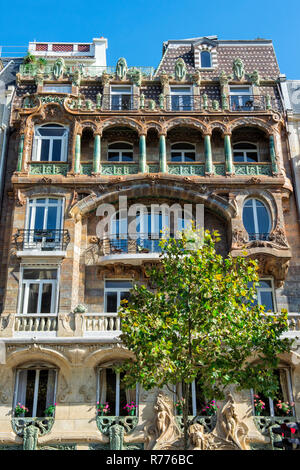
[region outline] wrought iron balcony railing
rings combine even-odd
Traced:
[[[166,111],[197,111],[201,109],[201,97],[199,96],[189,95],[169,95],[165,96],[165,101],[164,105]]]
[[[269,232],[266,233],[262,232],[260,233],[248,233],[249,239],[249,241],[254,241],[258,240],[263,241],[268,241],[270,240],[270,236]]]
[[[102,100],[102,109],[105,110],[119,111],[128,110],[139,110],[139,96],[135,95],[125,94],[104,94]]]
[[[129,235],[124,234],[120,235],[113,235],[113,234],[108,237],[102,239],[101,242],[103,255],[132,254],[137,254],[160,253],[161,249],[160,244],[161,234],[149,233],[142,233],[137,235],[134,237],[130,238]]]
[[[279,99],[277,99],[268,95],[229,95],[229,106],[231,111],[239,111],[243,112],[254,111],[268,110],[269,109],[281,111],[282,107]]]
[[[19,251],[24,250],[35,250],[48,251],[61,250],[65,251],[70,241],[70,236],[68,230],[50,229],[18,229],[14,236],[15,243]]]

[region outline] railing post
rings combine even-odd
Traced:
[[[23,158],[24,140],[24,134],[21,134],[19,144],[18,151],[18,155],[17,170],[18,172],[22,171]]]
[[[211,145],[211,134],[208,134],[204,136],[204,144],[205,164],[205,173],[208,174],[213,174],[212,152]]]
[[[165,134],[161,134],[159,140],[159,166],[160,172],[165,173],[167,172],[167,163],[166,144],[166,138]]]
[[[272,170],[273,174],[277,174],[278,173],[278,169],[276,157],[275,145],[274,136],[270,134],[269,141],[270,155],[272,167]]]
[[[94,139],[94,145],[93,164],[93,173],[96,173],[94,174],[100,173],[101,169],[101,134],[95,134]]]
[[[225,163],[225,168],[226,174],[232,174],[234,173],[233,162],[232,152],[231,143],[231,134],[226,134],[224,137],[224,143]]]
[[[142,173],[146,173],[147,169],[146,154],[146,135],[140,135],[139,142],[139,172]]]
[[[81,150],[81,135],[77,133],[75,139],[75,153],[74,172],[76,173],[80,173],[80,168]]]

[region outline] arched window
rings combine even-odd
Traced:
[[[125,408],[127,404],[133,403],[134,405],[138,405],[138,386],[134,389],[126,389],[122,380],[124,375],[123,373],[116,373],[110,366],[99,369],[99,381],[97,403],[102,404],[108,404],[110,410],[104,415],[119,416],[125,416],[131,413]],[[135,407],[134,415],[137,415],[137,410]]]
[[[233,145],[233,153],[234,161],[237,162],[247,162],[254,163],[259,161],[259,155],[257,145],[252,143],[245,142],[241,142]]]
[[[243,222],[246,229],[249,235],[249,240],[254,240],[258,239],[260,240],[267,239],[271,228],[271,223],[270,216],[269,212],[264,203],[257,199],[249,199],[244,203],[243,214]]]
[[[129,143],[123,142],[117,142],[108,145],[108,161],[125,162],[133,161],[133,145]]]
[[[191,162],[195,161],[196,152],[195,151],[195,145],[188,143],[178,143],[171,145],[171,161],[174,162]]]
[[[26,410],[25,417],[38,417],[51,416],[52,410],[47,408],[54,406],[55,404],[56,387],[57,377],[57,370],[49,364],[35,364],[22,368],[16,370],[16,384],[13,408],[14,406],[14,415],[18,417],[20,411],[16,408],[18,404],[25,406]],[[53,412],[54,414],[55,408],[54,407]]]
[[[210,68],[211,66],[211,53],[207,51],[202,51],[200,54],[201,69],[202,68]]]
[[[52,162],[67,161],[68,129],[58,124],[47,124],[35,128],[35,133],[33,145],[32,160],[37,161],[45,161]]]

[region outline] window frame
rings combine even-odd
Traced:
[[[171,158],[171,162],[176,163],[191,163],[196,162],[196,145],[189,142],[175,142],[171,144],[170,153]],[[188,144],[193,146],[193,149],[187,150],[189,149],[172,149],[173,144],[174,145],[178,145],[179,144]],[[190,152],[188,153],[194,152],[195,159],[193,161],[189,161],[184,159],[185,158],[184,153],[186,152]],[[173,161],[172,158],[172,152],[174,152],[181,153],[180,158],[181,156],[181,160],[177,162]]]
[[[133,89],[132,85],[110,85],[110,110],[116,110],[118,111],[127,110],[127,111],[132,109]],[[124,95],[129,96],[131,97],[130,104],[129,108],[124,108],[122,104],[122,100],[120,97],[119,100],[118,108],[113,108],[112,97],[115,96],[122,96]],[[123,91],[125,92],[123,92],[119,90],[123,88],[125,90],[125,89],[129,89],[130,91]],[[117,89],[118,87],[119,91],[117,92],[112,90]]]
[[[193,99],[193,89],[191,86],[187,85],[171,85],[170,88],[170,104],[169,108],[173,111],[191,111],[194,109],[193,102],[192,97]],[[185,109],[185,107],[182,101],[182,100],[183,99],[179,100],[178,109],[174,109],[172,99],[173,96],[178,96],[180,97],[185,96],[189,96],[190,98],[190,109]],[[181,89],[179,88],[189,90],[188,92],[184,93],[176,93],[175,89]]]
[[[107,314],[117,314],[120,306],[121,298],[121,293],[125,292],[129,292],[132,288],[132,286],[127,288],[115,287],[117,288],[110,287],[106,287],[106,281],[129,282],[132,284],[133,280],[131,279],[121,279],[109,278],[105,278],[104,281],[104,313]],[[115,312],[107,312],[107,297],[106,293],[109,292],[117,292],[117,311]]]
[[[251,162],[247,161],[247,156],[246,152],[255,152],[257,153],[257,164],[259,161],[260,163],[260,154],[258,146],[259,145],[252,142],[244,141],[240,141],[242,142],[237,142],[232,144],[232,151],[234,163],[238,164],[241,163],[256,163],[256,162]],[[255,146],[257,148],[253,149],[249,148],[247,149],[243,149],[239,150],[234,148],[234,146],[241,144],[250,144]],[[241,162],[235,161],[234,157],[235,157],[234,153],[240,151],[238,152],[243,153],[243,161]]]
[[[32,150],[32,161],[38,161],[42,163],[54,163],[67,162],[68,158],[68,147],[69,131],[69,127],[61,124],[55,123],[46,123],[42,125],[36,125],[34,130],[34,134]],[[43,136],[38,134],[40,128],[46,128],[50,124],[55,124],[56,127],[50,127],[53,129],[64,129],[65,131],[63,135],[59,136]],[[52,159],[53,143],[54,140],[60,140],[61,142],[60,159],[58,160],[49,159],[51,155]],[[48,160],[41,160],[42,142],[47,140],[49,141]]]
[[[60,266],[56,266],[42,265],[33,267],[28,265],[22,265],[21,263],[20,269],[19,290],[17,312],[18,310],[18,315],[38,316],[57,315],[58,314],[59,300],[60,271]],[[29,288],[30,284],[39,284],[38,301],[38,310],[40,310],[41,304],[42,292],[43,284],[52,284],[51,303],[51,308],[52,312],[45,313],[37,312],[28,312],[28,306]],[[56,270],[57,273],[56,279],[24,279],[24,272],[26,269],[43,270],[41,269]],[[23,295],[23,284],[25,290]],[[22,305],[22,298],[23,300],[23,307]],[[27,308],[24,308],[25,304]]]
[[[274,309],[274,312],[270,312],[273,313],[277,312],[276,293],[274,283],[274,279],[271,277],[261,277],[260,279],[259,277],[259,282],[262,281],[270,281],[271,285],[271,287],[267,288],[256,286],[257,296],[257,301],[258,305],[264,305],[261,301],[261,295],[260,293],[261,291],[266,292],[271,292],[272,296],[273,305]],[[268,312],[269,311],[264,312],[267,314]]]
[[[112,143],[108,144],[107,151],[107,161],[111,163],[129,163],[134,161],[134,144],[130,143],[132,142],[122,141],[118,141],[116,142],[110,142]],[[126,144],[131,145],[132,149],[121,149],[123,148],[110,149],[109,146],[115,144],[120,144],[118,143],[122,144],[122,143]],[[130,160],[122,160],[123,154],[122,156],[122,152],[128,152],[126,153],[132,152],[132,159]],[[118,158],[118,160],[109,160],[109,155],[110,151],[112,154],[112,152],[116,153],[117,152],[119,153]]]
[[[109,416],[120,416],[120,385],[121,381],[120,378],[120,374],[119,372],[115,372],[116,378],[116,387],[115,391],[116,395],[115,410],[114,409],[115,414]],[[101,382],[100,378],[101,372],[105,369],[112,369],[112,366],[106,366],[108,367],[102,366],[100,365],[97,369],[97,381],[96,398],[96,402],[100,402],[101,392]],[[139,416],[139,383],[136,383],[136,387],[135,392],[136,400],[135,402],[137,406],[136,412],[135,416]]]
[[[58,374],[59,370],[57,368],[50,365],[42,366],[37,365],[35,366],[21,367],[16,369],[15,382],[14,394],[13,399],[13,412],[17,405],[18,396],[20,381],[20,375],[21,371],[28,370],[26,371],[32,370],[36,370],[35,379],[34,392],[32,412],[32,418],[36,418],[37,407],[38,403],[38,392],[39,386],[40,370],[54,370],[55,374],[54,384],[53,401],[54,399],[53,405],[55,402],[57,392]],[[27,387],[27,381],[26,383],[26,389]],[[24,402],[22,404],[26,406]]]
[[[208,70],[212,68],[213,68],[212,63],[212,55],[211,51],[209,51],[205,49],[204,50],[200,50],[199,52],[199,56],[200,68],[203,69]],[[210,58],[210,65],[209,67],[205,66],[202,65],[202,53],[208,53]]]
[[[289,395],[288,400],[290,402],[294,402],[292,383],[292,378],[291,371],[290,367],[286,366],[280,366],[276,369],[279,370],[284,370],[286,375],[286,382],[288,394]],[[270,415],[268,415],[274,418],[278,418],[279,416],[275,414],[274,409],[275,411],[274,400],[268,397],[267,397],[269,401]],[[254,389],[250,389],[251,400],[252,406],[253,416],[258,416],[255,415],[254,398],[255,393]],[[293,414],[289,416],[295,416],[295,407],[293,407]]]
[[[252,206],[254,225],[255,231],[253,235],[255,235],[255,239],[258,240],[260,239],[259,236],[262,233],[270,233],[272,228],[272,217],[271,213],[267,204],[256,197],[250,197],[245,200],[243,206],[242,215],[242,219],[244,227],[249,236],[250,235],[245,226],[243,218],[244,214],[245,207],[248,201],[252,201]],[[269,226],[267,232],[260,232],[258,229],[258,221],[257,212],[256,201],[259,201],[265,208],[268,214],[269,220]],[[253,205],[254,202],[254,207]]]

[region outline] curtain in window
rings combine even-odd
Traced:
[[[27,377],[27,370],[20,370],[19,372],[18,383],[18,387],[16,401],[16,406],[19,402],[20,403],[23,405],[25,405],[26,401],[26,397]]]
[[[47,408],[55,403],[55,389],[56,375],[56,371],[50,369],[48,372],[47,390],[46,399],[46,408]]]

